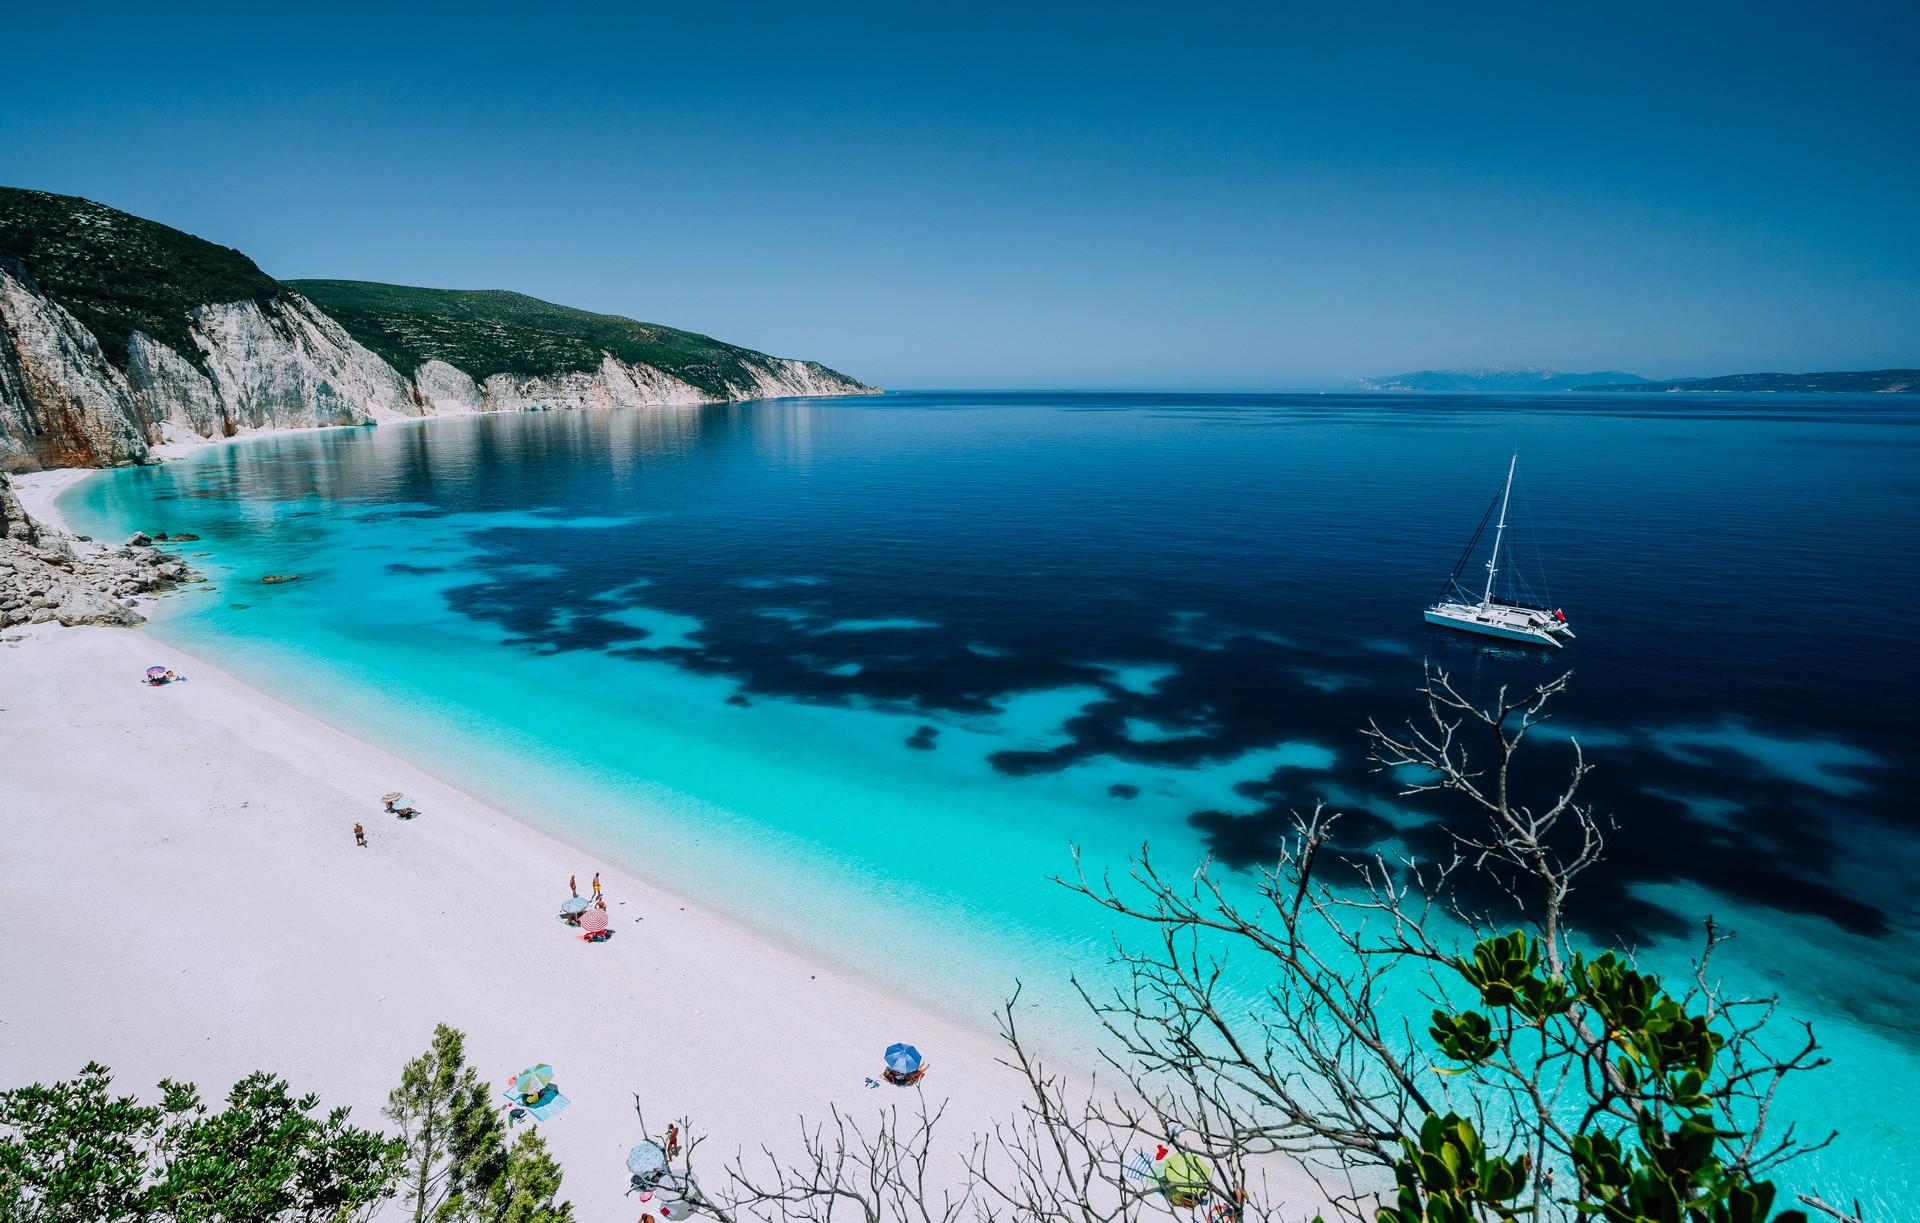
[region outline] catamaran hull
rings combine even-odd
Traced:
[[[1571,636],[1570,632],[1563,630],[1558,634],[1542,628],[1485,621],[1466,616],[1459,616],[1431,608],[1424,615],[1428,623],[1448,628],[1502,639],[1561,648],[1561,642],[1556,638],[1560,635]]]

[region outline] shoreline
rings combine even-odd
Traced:
[[[642,1138],[633,1110],[636,1091],[654,1128],[685,1113],[706,1143],[708,1176],[737,1148],[789,1150],[799,1122],[915,1101],[864,1085],[893,1041],[917,1043],[928,1057],[927,1107],[939,1109],[956,1181],[967,1145],[1020,1106],[1025,1081],[998,1062],[1003,1048],[977,1025],[944,1015],[780,938],[672,893],[615,858],[603,858],[507,814],[409,760],[235,677],[147,628],[29,626],[0,648],[0,741],[9,745],[8,793],[23,814],[0,829],[0,942],[37,988],[0,1005],[0,1087],[72,1077],[91,1059],[112,1067],[116,1091],[151,1097],[162,1076],[194,1081],[211,1100],[252,1070],[268,1070],[372,1126],[405,1061],[424,1050],[438,1021],[466,1031],[471,1064],[495,1084],[531,1061],[550,1061],[573,1106],[542,1127],[582,1218],[610,1218],[628,1206],[624,1151]],[[99,469],[70,467],[12,477],[22,507],[45,528],[73,533],[56,501]],[[602,872],[615,938],[593,947],[555,919],[570,874],[586,895],[595,870]],[[397,788],[420,800],[424,815],[404,822],[382,812],[378,794]],[[190,680],[153,690],[137,681],[146,664],[162,660]],[[367,827],[369,848],[353,843],[354,822]],[[138,600],[146,615],[166,600]]]
[[[465,1032],[469,1065],[496,1090],[525,1064],[550,1062],[571,1106],[541,1127],[579,1218],[631,1218],[625,1151],[679,1118],[706,1146],[698,1169],[718,1185],[735,1154],[802,1158],[801,1130],[842,1116],[870,1133],[888,1109],[940,1118],[927,1179],[932,1192],[962,1186],[973,1143],[1019,1115],[1032,1096],[985,1013],[965,1018],[827,953],[659,887],[616,845],[607,858],[483,800],[392,749],[238,678],[153,629],[30,625],[0,644],[0,738],[12,760],[4,787],[23,815],[0,823],[0,944],[34,988],[0,1003],[0,1088],[71,1078],[92,1060],[111,1068],[115,1093],[155,1099],[161,1078],[192,1082],[215,1101],[243,1076],[263,1069],[373,1128],[405,1062],[426,1050],[437,1022]],[[59,469],[13,478],[22,505],[42,526],[72,534],[55,501],[100,469]],[[615,937],[596,947],[556,919],[569,874],[585,895],[600,872]],[[896,1040],[919,1046],[931,1073],[914,1095],[868,1085]],[[1025,1016],[1025,1048],[1081,1092],[1095,1077],[1033,1025]],[[1264,1169],[1280,1201],[1311,1206],[1323,1199],[1304,1170],[1288,1164]],[[378,795],[392,789],[416,797],[424,813],[405,821],[383,813]],[[152,690],[139,678],[156,661],[188,679]],[[139,610],[164,622],[169,600],[148,595]],[[365,825],[369,847],[355,845],[354,823]],[[654,1133],[641,1133],[636,1102]],[[374,1218],[400,1217],[390,1202]]]
[[[201,672],[218,672],[224,680],[266,702],[285,707],[342,736],[404,761],[409,769],[463,795],[469,803],[583,855],[598,854],[606,861],[637,869],[639,850],[617,837],[594,837],[561,821],[543,818],[535,803],[523,794],[481,801],[453,776],[452,759],[446,750],[432,750],[417,743],[399,742],[356,719],[350,708],[316,698],[310,686],[258,674],[246,677],[207,661],[201,651],[214,643],[192,640],[192,633],[172,631],[172,621],[189,610],[188,600],[203,592],[185,589],[129,599],[147,622],[124,630],[148,638],[152,658],[190,657]],[[726,910],[725,905],[688,905],[745,935],[846,978],[861,974],[861,966],[844,950],[808,940],[752,913]],[[875,990],[914,1010],[950,1016],[956,1026],[998,1049],[1000,1040],[991,1017],[1020,982],[1009,976],[1004,989],[990,993],[976,1012],[957,1009],[954,999],[917,994],[905,983],[881,973],[872,977]],[[58,500],[91,477],[110,474],[115,468],[66,468],[12,476],[13,488],[26,512],[44,526],[73,536],[77,528],[60,510]],[[219,447],[294,433],[315,433],[316,429],[262,429],[225,438],[171,444],[154,449],[164,463],[208,455]],[[1085,1052],[1080,1043],[1055,1030],[1045,1044],[1054,1061],[1064,1054]],[[424,417],[395,423],[417,427],[466,417]],[[1076,1070],[1084,1074],[1091,1069],[1088,1057],[1079,1056]],[[227,580],[203,575],[202,579],[223,588]],[[346,425],[321,428],[357,430],[368,426]],[[1027,1027],[1029,1044],[1035,1035],[1030,1017]]]
[[[439,776],[458,780],[465,777],[469,786],[476,785],[477,772],[463,768],[462,757],[437,754],[408,734],[401,733],[388,721],[375,730],[370,723],[356,721],[349,715],[329,711],[317,692],[310,691],[316,676],[326,673],[325,667],[309,670],[302,666],[286,666],[277,672],[257,666],[244,667],[239,653],[230,653],[218,645],[220,637],[196,638],[188,621],[192,619],[191,604],[172,604],[162,601],[159,606],[163,609],[152,628],[152,635],[159,640],[181,642],[190,654],[201,653],[220,658],[235,673],[247,676],[247,681],[255,690],[270,695],[281,694],[285,704],[312,712],[318,720],[342,728],[353,737],[385,746],[389,752],[432,766],[437,763]],[[588,824],[577,821],[570,823],[564,818],[569,811],[579,811],[594,815],[595,806],[573,803],[563,806],[549,804],[547,808],[526,802],[495,787],[498,770],[479,792],[489,795],[491,805],[508,812],[522,823],[536,830],[549,830],[549,836],[563,845],[599,844],[611,855],[608,861],[646,863],[646,846],[630,847],[598,838]],[[105,532],[114,523],[128,527],[147,524],[135,520],[145,517],[146,513],[97,515],[90,510],[83,515],[81,511],[97,504],[104,508],[113,500],[106,493],[107,485],[96,485],[75,495],[82,499],[65,503],[76,517],[85,517]],[[718,890],[692,889],[711,902],[733,892],[732,881],[720,877]],[[207,452],[213,447],[197,448],[195,453],[203,453],[207,461],[223,465],[241,459],[238,455],[217,456]],[[735,915],[732,920],[750,931],[766,932],[758,923]],[[6,687],[4,670],[8,657],[7,651],[0,650],[0,688]],[[785,1132],[784,1127],[791,1119],[769,1109],[769,1116],[777,1119],[781,1126],[776,1136]],[[72,485],[84,483],[85,471],[67,476]],[[172,657],[162,654],[142,661],[175,661]],[[904,998],[925,997],[906,990]],[[776,863],[781,856],[776,852],[769,855]],[[181,475],[190,475],[189,469],[181,469]],[[228,580],[220,579],[223,586],[230,585]],[[198,680],[201,674],[196,670],[192,672]],[[0,706],[9,702],[0,697]],[[958,1008],[947,1008],[950,1015]],[[247,572],[265,572],[264,568]],[[649,1120],[654,1117],[650,1107]]]
[[[75,534],[57,507],[57,501],[66,492],[87,478],[112,469],[98,468],[59,468],[26,473],[14,473],[7,478],[22,507],[30,517],[42,526],[67,534]]]
[[[462,1028],[481,1078],[499,1082],[529,1061],[551,1061],[573,1106],[543,1130],[567,1172],[567,1196],[590,1218],[624,1207],[624,1149],[641,1139],[632,1109],[637,1090],[651,1120],[689,1112],[714,1161],[739,1146],[784,1148],[799,1118],[911,1102],[863,1086],[892,1041],[919,1043],[935,1071],[926,1088],[958,1160],[968,1138],[1017,1108],[1023,1081],[996,1062],[1001,1048],[967,1026],[822,963],[509,817],[402,759],[235,680],[204,660],[131,629],[34,627],[0,656],[7,678],[0,732],[16,759],[7,786],[23,814],[0,831],[0,941],[37,988],[0,1007],[0,1077],[8,1085],[70,1077],[91,1059],[113,1067],[117,1090],[148,1096],[163,1075],[195,1081],[214,1098],[247,1072],[265,1068],[372,1124],[404,1061],[425,1049],[436,1021]],[[596,868],[602,872],[616,937],[596,947],[554,919],[570,873],[585,893]],[[158,648],[190,682],[149,690],[137,677]],[[382,813],[377,795],[393,788],[414,794],[425,814],[407,822]],[[367,826],[370,848],[353,844],[354,821]],[[134,1005],[148,1018],[138,1026],[123,1022]]]

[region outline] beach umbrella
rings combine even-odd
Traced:
[[[152,679],[156,679],[165,675],[167,668],[163,666],[151,666],[146,671],[147,678]]]
[[[554,1071],[550,1064],[542,1063],[522,1071],[514,1078],[511,1089],[514,1094],[524,1099],[538,1097],[552,1081]]]
[[[922,1063],[922,1056],[916,1047],[902,1043],[897,1043],[887,1048],[884,1055],[886,1065],[890,1070],[903,1075],[910,1074],[919,1069]]]
[[[570,915],[583,913],[590,905],[590,901],[585,898],[577,897],[571,897],[561,906],[561,913]]]
[[[388,792],[382,796],[381,801],[385,804],[391,804],[404,797],[403,792]]]
[[[649,1181],[657,1178],[667,1172],[668,1164],[665,1152],[659,1145],[650,1141],[645,1141],[632,1148],[627,1158],[627,1168],[634,1177]]]
[[[582,913],[579,924],[580,928],[585,932],[590,934],[604,931],[608,929],[608,915],[604,910],[596,909],[589,909]]]
[[[1164,1190],[1171,1195],[1188,1198],[1198,1198],[1206,1194],[1211,1180],[1211,1167],[1207,1160],[1191,1152],[1177,1149],[1172,1151],[1156,1170]]]

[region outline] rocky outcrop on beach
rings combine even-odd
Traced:
[[[310,281],[321,302],[266,275],[241,253],[79,198],[0,187],[0,471],[142,463],[164,442],[225,438],[252,430],[352,425],[455,413],[700,404],[744,399],[871,393],[873,389],[815,362],[774,357],[689,332],[576,310],[507,292],[435,290],[339,281]]]
[[[138,533],[118,548],[57,531],[28,517],[4,475],[0,473],[0,628],[26,624],[138,626],[146,621],[132,601],[198,580],[199,575],[180,559],[157,547],[151,538]]]

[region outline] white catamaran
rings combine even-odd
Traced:
[[[1491,505],[1448,579],[1440,601],[1425,611],[1426,622],[1442,626],[1504,639],[1560,647],[1563,639],[1574,638],[1563,612],[1513,598],[1495,599],[1495,580],[1499,570],[1517,459],[1517,453],[1511,460],[1505,486],[1495,500],[1500,510],[1491,555],[1486,563],[1487,581],[1477,603],[1458,579],[1471,558],[1493,509]]]

